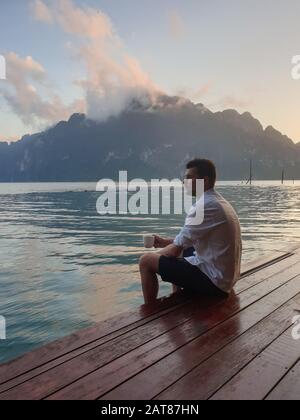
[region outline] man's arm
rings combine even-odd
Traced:
[[[179,258],[183,251],[183,248],[175,245],[174,244],[170,244],[172,245],[169,245],[160,251],[159,254],[164,256],[167,257],[172,257]]]
[[[155,235],[155,239],[154,246],[156,248],[160,248],[162,249],[167,247],[172,244],[173,244],[174,240],[175,239],[163,238],[157,235]]]

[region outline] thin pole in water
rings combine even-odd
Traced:
[[[253,173],[252,162],[252,158],[250,161],[250,177],[247,182],[246,185],[250,184],[251,185],[252,185]]]

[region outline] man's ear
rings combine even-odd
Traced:
[[[205,188],[209,188],[210,186],[210,181],[208,176],[205,176],[204,179],[204,186]]]

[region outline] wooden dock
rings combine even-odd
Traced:
[[[93,327],[34,351],[16,360],[0,366],[0,400],[48,399],[53,400],[72,399],[105,400],[173,400],[300,399],[300,340],[292,339],[293,319],[300,312],[300,244],[287,251],[278,251],[268,258],[247,266],[233,294],[226,300],[193,298],[186,295],[177,295],[159,302],[155,307],[139,309],[113,318]]]

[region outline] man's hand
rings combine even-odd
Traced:
[[[155,235],[154,248],[158,248],[161,249],[165,248],[173,243],[173,240],[171,239],[166,239],[161,237],[157,235]]]

